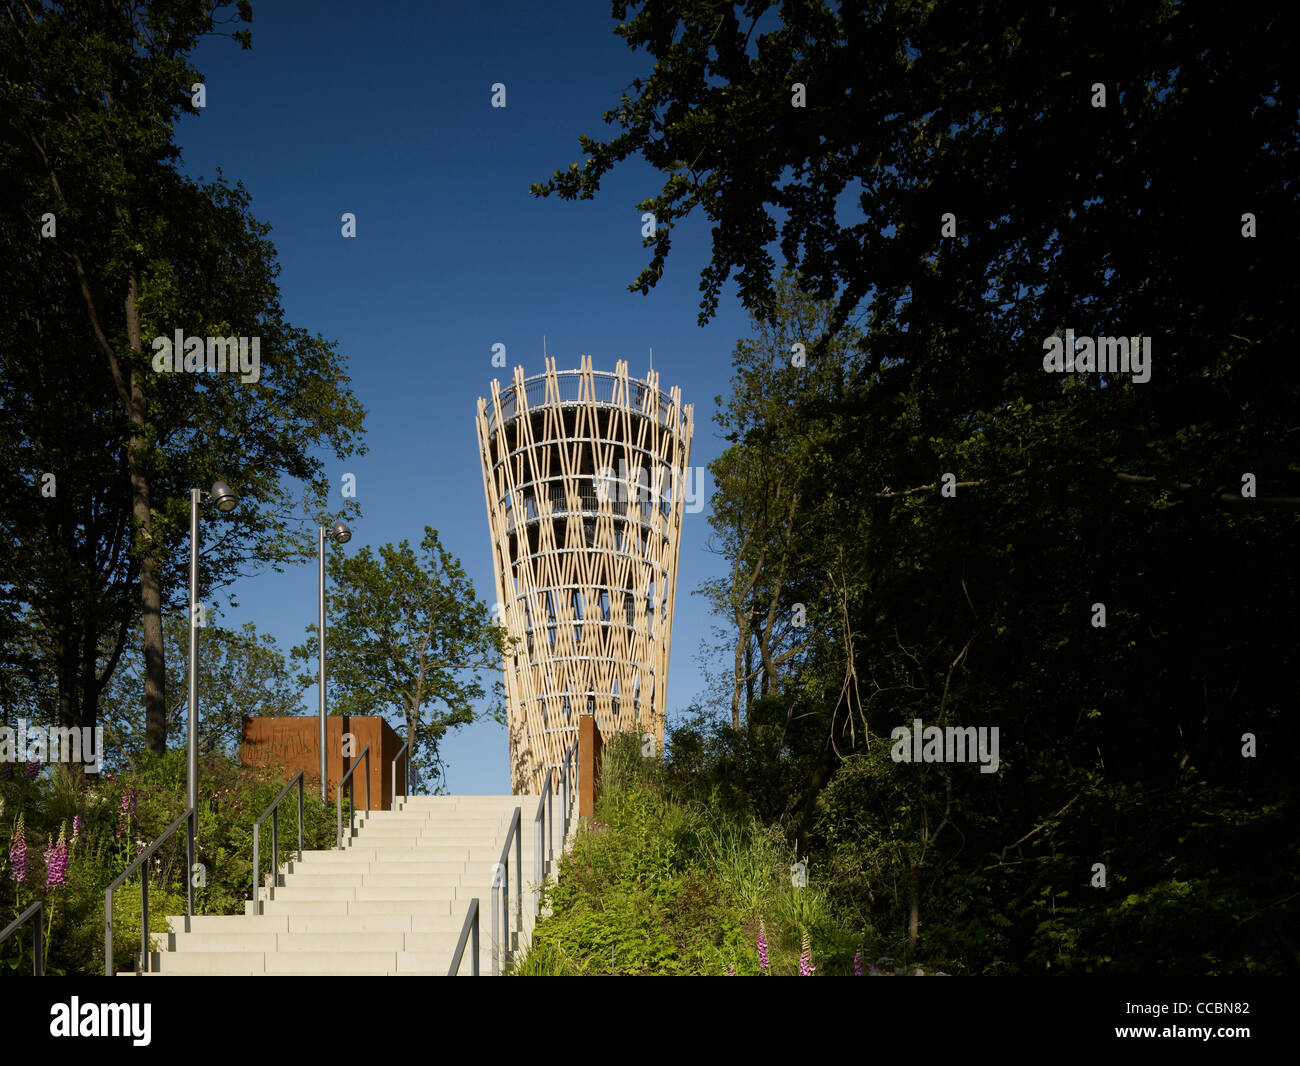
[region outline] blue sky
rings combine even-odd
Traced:
[[[712,419],[715,397],[729,392],[732,349],[750,326],[731,285],[713,322],[697,326],[699,274],[709,257],[708,223],[702,216],[677,226],[666,277],[649,297],[625,291],[648,261],[637,203],[658,191],[663,179],[638,159],[614,170],[593,202],[532,198],[528,185],[581,158],[577,135],[611,136],[601,118],[635,77],[648,75],[653,61],[615,36],[607,2],[548,5],[391,3],[369,4],[257,3],[250,52],[223,37],[205,40],[194,56],[207,88],[203,114],[181,119],[177,136],[187,174],[243,182],[279,253],[281,297],[289,322],[338,342],[358,398],[368,411],[365,458],[328,467],[334,486],[344,472],[355,473],[362,512],[347,550],[408,539],[417,547],[427,523],[465,565],[482,600],[496,600],[473,418],[493,376],[508,381],[515,365],[541,373],[543,336],[560,369],[576,367],[581,352],[607,371],[625,357],[633,376],[644,376],[652,349],[663,388],[679,385],[697,420],[692,464],[705,465],[722,450]],[[707,512],[685,516],[668,695],[670,720],[704,693],[696,655],[714,620],[694,588],[722,571],[722,559],[708,551]],[[282,575],[269,571],[241,578],[231,590],[240,606],[223,608],[223,625],[252,621],[288,650],[315,619],[316,567],[306,564]],[[465,793],[508,792],[505,729],[485,722],[461,730],[444,743],[448,790]],[[507,345],[507,370],[490,366],[492,344]],[[341,237],[342,213],[356,214],[357,238]],[[506,108],[489,106],[494,82],[506,84]]]

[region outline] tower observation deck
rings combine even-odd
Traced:
[[[527,379],[519,366],[508,388],[493,380],[490,400],[478,399],[476,420],[494,564],[498,619],[511,639],[504,665],[512,791],[539,792],[547,770],[576,738],[580,714],[592,713],[603,738],[618,732],[651,733],[662,751],[673,606],[693,421],[693,406],[681,404],[680,387],[663,394],[653,369],[643,380],[629,378],[626,360],[617,362],[615,373],[593,371],[591,356],[582,356],[579,370],[557,371],[549,358],[544,373]]]

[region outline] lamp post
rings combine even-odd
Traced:
[[[322,524],[319,528],[319,583],[318,612],[319,654],[319,764],[321,799],[323,803],[328,803],[327,784],[326,731],[327,704],[326,695],[326,601],[325,548],[327,536],[339,544],[347,543],[351,537],[350,528],[340,519],[328,530]]]
[[[193,915],[194,901],[193,868],[195,860],[195,842],[197,826],[198,786],[198,717],[197,666],[198,640],[197,626],[199,535],[199,507],[205,496],[223,513],[228,513],[238,505],[238,497],[226,483],[216,480],[208,494],[197,488],[191,489],[190,556],[190,596],[187,747],[187,804],[190,810],[188,837],[187,901],[189,913]]]

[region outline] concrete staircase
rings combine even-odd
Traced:
[[[261,889],[261,914],[250,900],[246,915],[190,917],[168,917],[171,933],[156,937],[148,975],[446,975],[472,898],[479,897],[480,973],[492,973],[492,882],[515,807],[521,808],[523,930],[516,930],[516,845],[510,847],[510,929],[517,958],[528,948],[535,919],[535,818],[539,796],[496,796],[414,797],[401,801],[398,810],[356,816],[357,826],[341,850],[310,851],[281,865],[277,886]],[[459,973],[472,974],[472,939],[467,942]],[[563,819],[558,795],[553,801],[557,824]],[[554,843],[559,854],[559,824]]]

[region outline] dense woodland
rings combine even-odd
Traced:
[[[659,220],[646,270],[628,287],[649,292],[667,269],[674,228],[708,220],[714,252],[701,277],[703,321],[735,281],[754,328],[735,348],[733,390],[717,404],[726,451],[714,464],[710,519],[721,576],[703,590],[719,621],[709,703],[675,722],[663,771],[669,787],[781,831],[838,916],[899,953],[965,973],[1257,974],[1300,971],[1300,868],[1295,765],[1300,613],[1300,364],[1296,359],[1300,78],[1294,13],[1183,0],[1009,10],[999,3],[792,4],[693,2],[612,6],[618,29],[646,69],[609,114],[612,140],[580,139],[584,159],[534,187],[535,194],[590,199],[610,170],[639,157],[663,175],[663,191],[639,205]],[[288,516],[326,517],[321,457],[360,454],[364,416],[329,342],[284,320],[273,249],[239,185],[182,178],[172,138],[196,40],[248,10],[161,1],[146,5],[5,6],[0,22],[0,645],[0,709],[44,722],[119,726],[134,759],[175,748],[176,661],[161,619],[183,603],[189,487],[226,479],[257,505],[213,515],[205,574],[225,576],[310,558],[314,536]],[[155,373],[147,343],[181,309],[203,334],[256,334],[292,357],[259,389],[233,389],[223,378]],[[891,731],[914,723],[999,730],[999,764],[894,761]],[[1044,370],[1045,342],[1073,336],[1151,338],[1149,376]],[[5,780],[0,840],[39,820],[49,841],[80,811],[74,785],[60,783],[41,809],[35,784]],[[446,682],[443,717],[429,726],[431,767],[440,726],[466,722],[482,688]],[[384,582],[418,564],[408,545],[352,566],[357,581]],[[430,597],[474,597],[432,536]],[[458,623],[483,663],[500,644],[476,609]],[[244,707],[229,705],[207,731],[215,751]],[[174,757],[144,774],[153,789],[179,785]],[[243,869],[233,870],[219,902],[237,904]],[[351,684],[378,660],[358,643]],[[269,647],[257,669],[288,676]],[[106,812],[99,863],[116,847]],[[34,491],[55,470],[57,495]],[[158,829],[176,812],[156,800]]]
[[[709,517],[728,576],[707,589],[723,624],[715,726],[676,735],[671,765],[731,804],[781,822],[841,903],[923,955],[957,958],[972,972],[1276,973],[1300,968],[1296,745],[1300,363],[1295,360],[1300,91],[1294,13],[1205,3],[1114,3],[1012,11],[997,3],[786,5],[773,29],[767,4],[614,5],[622,36],[656,63],[606,118],[618,128],[609,142],[581,138],[585,159],[533,188],[538,195],[593,197],[607,171],[638,155],[664,174],[663,191],[640,206],[659,220],[652,261],[631,287],[649,290],[667,268],[673,227],[702,212],[712,225],[713,255],[701,278],[703,320],[732,276],[755,319],[755,337],[737,346],[735,383],[718,420],[730,446],[712,469],[718,489]],[[923,723],[999,729],[999,772],[971,764],[894,762],[891,730]],[[1078,337],[1151,337],[1150,374],[1044,372],[1045,341],[1068,330]],[[795,274],[775,271],[773,241]]]

